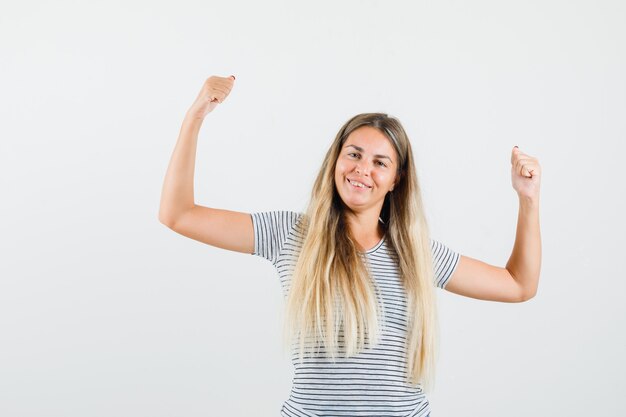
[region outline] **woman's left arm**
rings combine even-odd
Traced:
[[[466,256],[461,256],[458,264],[445,289],[451,292],[468,297],[491,301],[514,302],[522,302],[534,297],[537,291],[541,264],[541,243],[539,213],[539,205],[541,168],[537,159],[521,152],[518,147],[514,147],[512,152],[511,163],[512,184],[519,197],[519,208],[516,235],[513,251],[505,268],[494,266]]]

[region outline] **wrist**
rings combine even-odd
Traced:
[[[539,206],[539,196],[532,197],[526,196],[519,196],[519,205],[525,208],[535,208]]]
[[[193,109],[189,109],[185,115],[183,123],[185,124],[192,125],[201,125],[204,120],[204,117],[198,112],[193,110]]]

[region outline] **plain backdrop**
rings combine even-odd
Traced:
[[[624,249],[626,102],[626,4],[622,1],[344,1],[324,2],[266,1],[109,1],[3,2],[0,17],[0,225],[0,416],[62,417],[277,416],[290,391],[293,371],[289,352],[281,347],[282,293],[273,265],[259,257],[217,249],[174,233],[157,220],[162,183],[185,113],[210,75],[238,77],[228,99],[207,116],[199,137],[195,173],[195,202],[201,205],[240,211],[304,210],[324,154],[343,122],[359,112],[386,112],[400,119],[411,138],[432,236],[460,253],[502,267],[508,262],[515,236],[518,200],[511,185],[510,160],[513,146],[538,159],[543,169],[540,213],[543,254],[539,292],[533,300],[518,304],[481,301],[438,290],[441,341],[437,385],[429,396],[433,417],[610,416],[625,416],[626,350]]]

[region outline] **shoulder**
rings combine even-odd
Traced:
[[[254,254],[259,255],[275,263],[280,256],[284,246],[291,236],[295,232],[300,230],[299,225],[304,216],[303,213],[287,210],[273,210],[271,211],[266,211],[250,213],[252,218],[254,237]]]
[[[255,228],[265,227],[273,229],[291,229],[297,224],[301,222],[301,220],[304,216],[304,214],[300,212],[287,210],[274,210],[270,211],[253,212],[251,214]]]

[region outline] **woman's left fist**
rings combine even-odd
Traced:
[[[524,153],[516,146],[512,149],[511,159],[512,169],[511,167],[512,183],[513,187],[520,198],[524,197],[538,200],[540,189],[541,167],[537,159]]]

